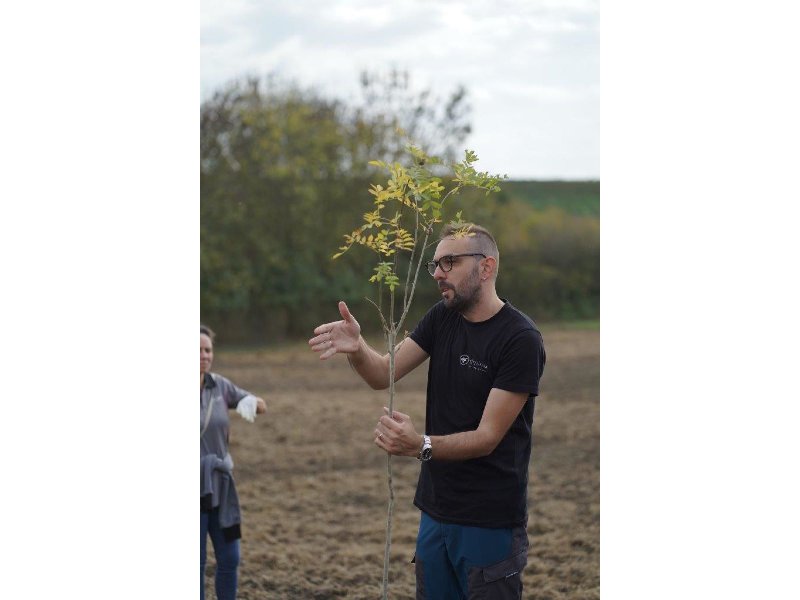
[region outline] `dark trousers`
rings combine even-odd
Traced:
[[[206,562],[206,548],[207,538],[210,537],[213,545],[217,565],[215,577],[215,589],[218,600],[235,600],[237,588],[237,573],[240,556],[239,543],[238,539],[226,543],[219,524],[218,509],[213,509],[209,512],[200,512],[200,599],[205,600],[204,583],[204,574]]]
[[[415,562],[417,585],[416,600],[470,600],[479,598],[489,600],[520,600],[522,596],[521,572],[527,562],[528,537],[525,526],[503,529],[485,528],[450,524],[439,522],[423,512],[421,517],[416,549]]]

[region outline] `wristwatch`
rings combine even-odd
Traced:
[[[428,435],[423,435],[423,444],[418,456],[419,461],[429,461],[432,457],[432,449],[431,440]]]

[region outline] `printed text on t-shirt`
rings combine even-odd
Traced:
[[[483,373],[488,372],[488,365],[484,363],[477,360],[470,358],[467,354],[461,355],[459,361],[461,365]]]

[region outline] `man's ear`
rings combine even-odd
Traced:
[[[481,275],[484,280],[489,278],[493,276],[496,266],[496,258],[489,256],[483,262],[481,269]]]

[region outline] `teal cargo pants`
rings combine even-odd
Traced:
[[[450,524],[439,522],[423,512],[421,516],[415,556],[416,586],[416,600],[520,600],[522,596],[521,572],[527,562],[528,538],[525,526],[503,529],[485,528]]]

